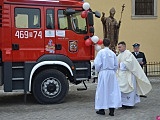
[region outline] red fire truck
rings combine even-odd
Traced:
[[[86,46],[85,44],[85,40],[93,36],[94,30],[93,13],[96,17],[100,17],[98,13],[94,12],[90,9],[87,12],[87,18],[82,18],[81,14],[84,10],[82,6],[85,3],[81,0],[1,0],[0,3],[0,85],[4,87],[4,92],[10,92],[20,90],[24,90],[25,97],[29,92],[33,94],[36,99],[39,103],[58,103],[62,102],[66,95],[69,89],[69,85],[68,81],[74,84],[78,84],[91,77],[91,65],[90,60],[94,59],[95,50],[94,49],[94,45]]]

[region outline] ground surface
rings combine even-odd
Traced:
[[[86,82],[88,86],[88,90],[86,91],[77,91],[78,86],[79,87],[83,87],[82,84],[78,85],[79,86],[70,85],[70,89],[68,94],[64,102],[60,104],[46,105],[41,105],[36,102],[32,95],[28,95],[26,105],[23,101],[23,94],[21,93],[4,93],[1,89],[0,92],[0,120],[156,120],[156,116],[160,115],[160,78],[156,77],[158,78],[149,78],[152,84],[153,89],[152,90],[148,95],[147,93],[147,98],[141,98],[141,102],[137,104],[136,105],[134,109],[119,109],[115,111],[115,116],[113,117],[108,116],[108,110],[106,110],[106,115],[104,116],[98,115],[95,113],[94,106],[94,99],[96,87],[96,84],[91,81],[90,82]]]

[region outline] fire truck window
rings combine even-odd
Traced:
[[[15,8],[15,27],[18,28],[34,28],[32,29],[36,28],[40,28],[41,27],[40,24],[40,11],[39,9],[25,8]]]
[[[74,31],[78,33],[83,34],[87,33],[87,30],[86,19],[82,18],[81,15],[81,11],[77,11],[76,13],[71,15],[71,20],[72,26]]]
[[[54,29],[54,10],[50,9],[48,9],[46,13],[46,28],[49,29]]]
[[[58,25],[59,29],[64,29],[62,30],[69,29],[68,25],[69,26],[68,24],[69,20],[68,19],[69,17],[64,14],[64,10],[58,10]]]

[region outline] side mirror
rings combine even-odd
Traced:
[[[71,8],[67,8],[64,12],[65,15],[70,15],[75,14],[76,11],[75,10]]]
[[[101,17],[101,13],[99,11],[95,11],[95,13],[94,11],[95,17],[100,18]]]
[[[94,33],[94,27],[90,27],[89,30],[90,33]]]
[[[93,17],[93,13],[92,12],[88,12],[88,17],[87,15],[89,26],[93,26],[94,24]]]

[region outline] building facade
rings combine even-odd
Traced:
[[[134,51],[132,46],[134,43],[138,43],[142,46],[140,46],[140,50],[145,53],[148,62],[159,62],[160,60],[160,54],[159,56],[160,48],[160,37],[159,39],[160,31],[160,11],[158,11],[160,6],[160,1],[156,0],[85,0],[85,2],[89,2],[93,11],[105,12],[105,16],[109,16],[109,11],[113,6],[116,10],[115,19],[117,19],[117,23],[120,20],[122,8],[122,5],[125,4],[125,7],[123,13],[122,21],[120,29],[119,37],[119,41],[125,41],[127,44],[127,49]],[[103,38],[103,30],[102,26],[101,19],[95,18],[95,35],[99,36],[99,38]]]

